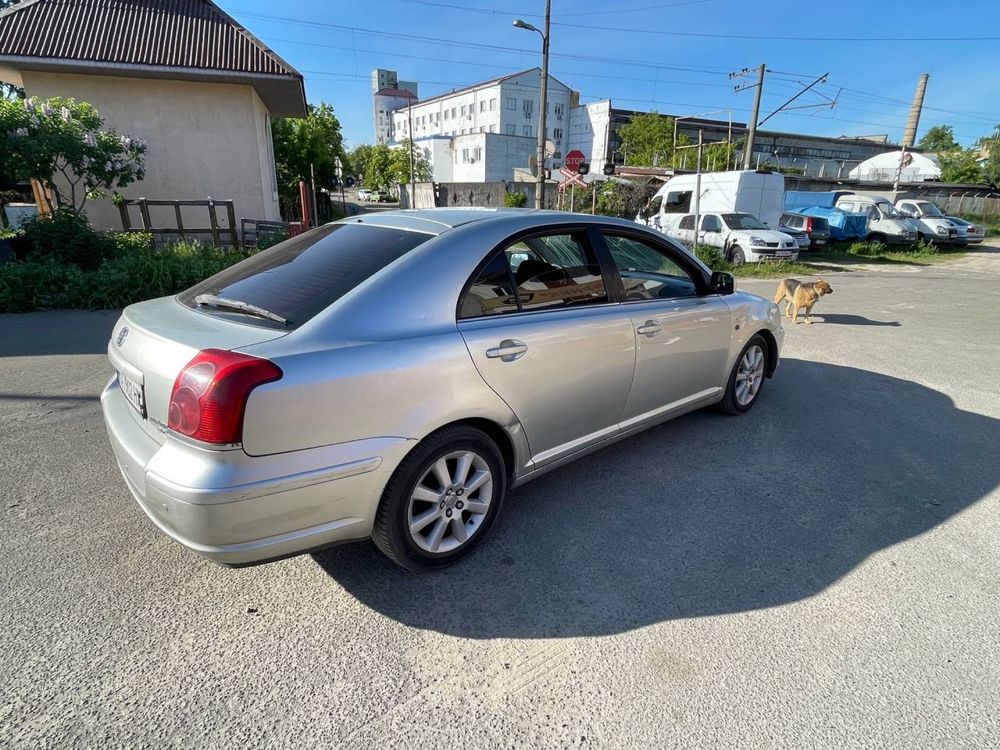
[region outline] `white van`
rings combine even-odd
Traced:
[[[777,231],[784,206],[784,177],[779,173],[750,170],[702,173],[700,203],[697,208],[699,213],[747,213],[756,216],[770,228]],[[696,212],[694,193],[697,183],[697,175],[687,174],[672,177],[657,192],[648,204],[636,218],[637,222],[663,231],[678,220],[677,216]]]
[[[837,198],[835,208],[848,212],[861,213],[867,215],[867,240],[889,244],[910,244],[916,242],[918,238],[917,227],[897,210],[888,199],[878,196],[848,193]]]
[[[902,199],[897,201],[895,205],[902,215],[907,217],[914,223],[922,239],[928,242],[947,243],[955,243],[963,239],[960,227],[946,217],[936,205],[929,201],[916,199]]]

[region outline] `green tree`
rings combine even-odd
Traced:
[[[918,147],[925,152],[937,153],[946,152],[959,148],[959,143],[955,140],[952,126],[948,125],[935,125],[929,129],[919,141]]]
[[[365,166],[370,156],[371,151],[373,147],[366,144],[361,144],[352,149],[347,155],[347,161],[345,167],[345,171],[350,174],[356,176],[365,174]]]
[[[272,124],[275,164],[280,196],[286,200],[296,201],[298,193],[298,181],[303,180],[309,183],[314,174],[317,188],[332,189],[336,183],[336,157],[344,157],[341,127],[332,107],[324,102],[317,106],[309,105],[306,118],[278,118]]]
[[[414,181],[421,182],[430,180],[432,175],[431,168],[428,160],[423,155],[421,149],[409,140],[404,140],[401,148],[392,149],[392,160],[396,183],[411,183],[410,162],[407,149],[411,150],[413,154]]]
[[[360,168],[365,186],[374,189],[390,189],[400,183],[410,183],[409,158],[407,148],[412,149],[414,156],[414,170],[417,181],[425,181],[431,178],[430,164],[420,151],[411,141],[407,140],[400,147],[392,148],[384,144],[379,144],[372,146],[359,146],[351,153],[355,168]]]
[[[143,163],[146,146],[142,141],[110,130],[102,130],[103,120],[96,108],[84,102],[56,97],[46,100],[31,98],[22,100],[0,99],[0,172],[17,180],[37,179],[53,192],[57,203],[46,207],[51,211],[61,206],[81,211],[87,199],[101,197],[109,190],[123,187],[143,179],[145,172]],[[53,181],[57,174],[63,178],[60,185]]]
[[[946,152],[940,152],[938,157],[941,165],[941,180],[945,182],[960,183],[981,183],[984,178],[983,170],[978,162],[980,151],[976,148],[965,149],[957,148]]]
[[[634,116],[629,123],[619,128],[618,132],[621,143],[620,150],[625,154],[625,164],[631,166],[667,166],[673,163],[674,118],[661,116],[654,111]],[[684,135],[678,135],[677,146],[686,145],[689,141]]]
[[[1000,123],[995,128],[993,135],[981,140],[979,145],[981,150],[987,152],[986,164],[983,167],[984,179],[995,187],[1000,187]]]

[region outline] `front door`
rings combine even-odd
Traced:
[[[635,340],[630,319],[619,304],[610,303],[605,278],[584,231],[560,230],[517,240],[496,252],[471,284],[460,305],[459,327],[480,375],[510,407],[524,428],[534,463],[541,466],[618,433],[618,420],[626,403],[635,363]]]
[[[667,245],[605,230],[604,239],[624,284],[625,306],[634,328],[637,349],[635,373],[621,421],[622,430],[664,417],[689,405],[719,395],[725,385],[727,356],[733,330],[732,315],[722,296],[701,294],[694,276],[687,271],[681,252]]]

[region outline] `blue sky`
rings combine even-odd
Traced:
[[[615,107],[685,114],[732,108],[735,121],[748,119],[753,91],[736,94],[726,73],[767,63],[768,69],[761,114],[769,113],[797,91],[799,83],[830,73],[820,93],[839,102],[834,109],[803,109],[777,115],[766,123],[768,129],[831,135],[887,134],[894,140],[900,139],[919,74],[931,73],[919,135],[935,124],[951,124],[963,145],[991,132],[1000,119],[1000,1],[967,0],[949,5],[925,0],[838,0],[836,4],[774,0],[553,0],[550,72],[580,93],[583,103],[610,97]],[[339,116],[348,146],[372,141],[370,71],[377,66],[397,70],[401,79],[419,81],[421,98],[539,64],[539,35],[510,26],[517,16],[540,26],[544,0],[379,0],[352,3],[315,0],[222,0],[220,5],[304,74],[310,102],[329,101]],[[796,104],[820,103],[824,98],[807,93]],[[885,41],[886,37],[932,38],[936,41]]]

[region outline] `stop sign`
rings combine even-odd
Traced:
[[[568,152],[564,160],[566,168],[574,172],[578,172],[579,165],[585,162],[586,158],[583,152],[578,150],[574,150],[569,152]]]

